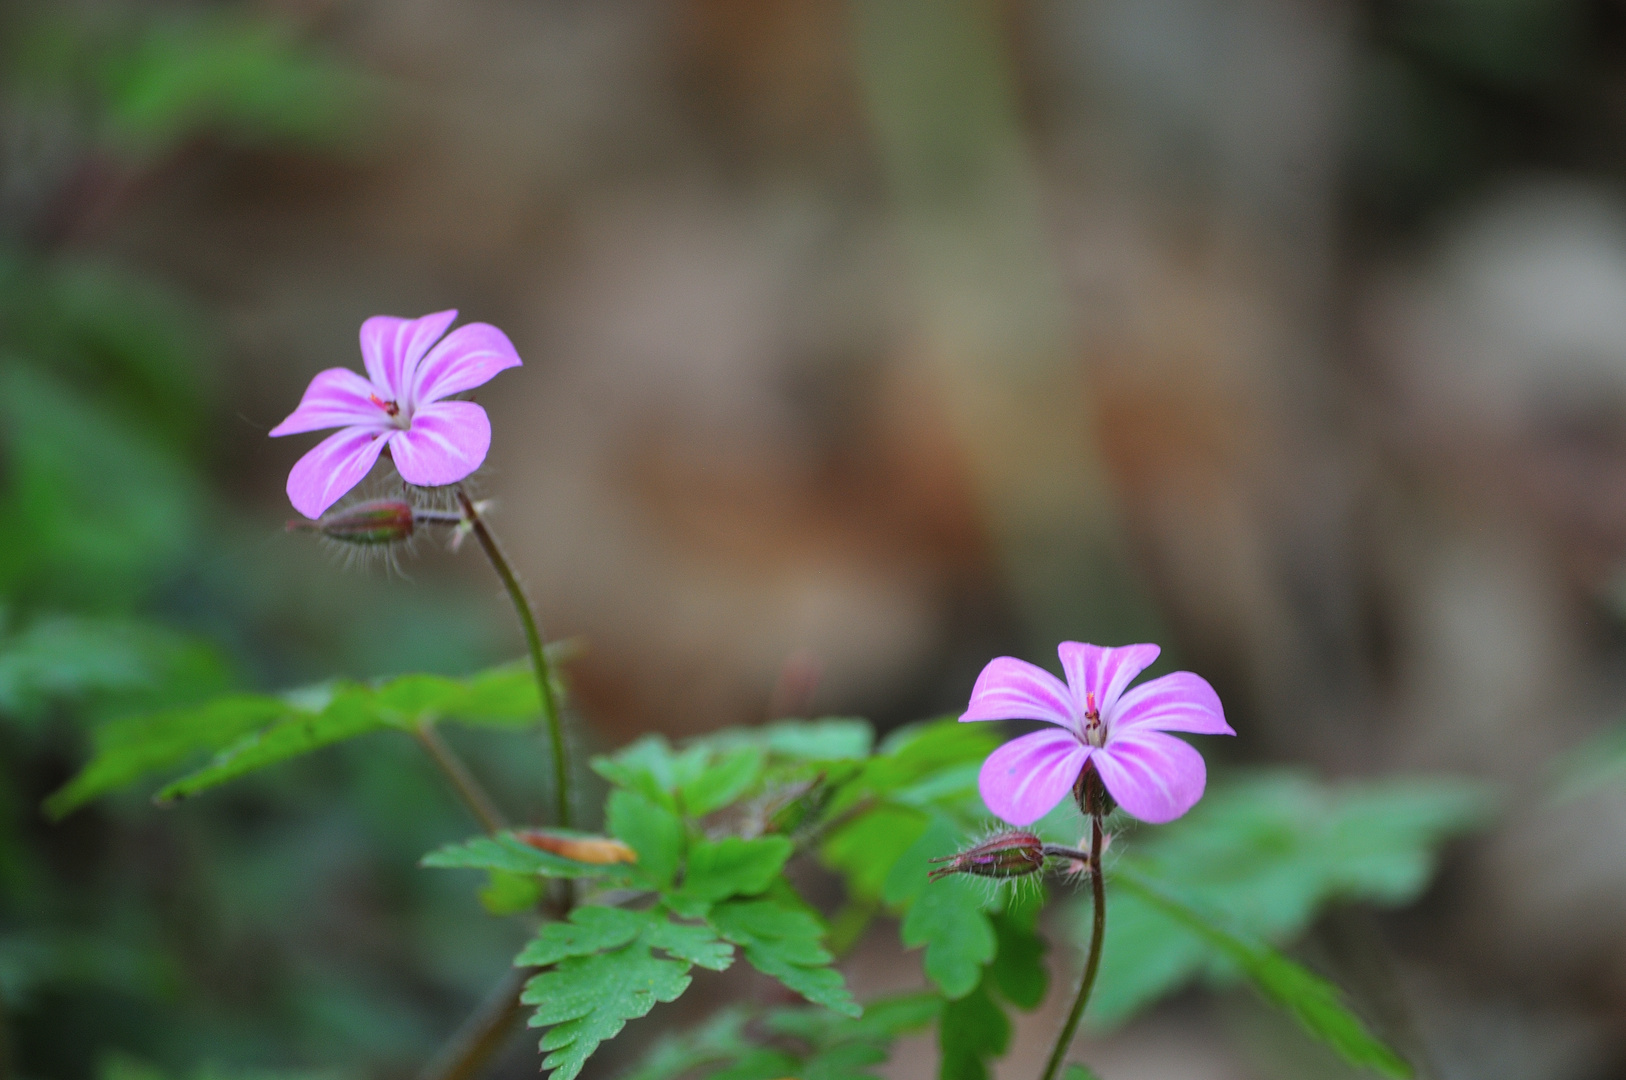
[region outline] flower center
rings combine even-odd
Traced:
[[[1086,696],[1086,708],[1084,716],[1084,739],[1090,745],[1098,748],[1103,746],[1106,740],[1106,729],[1103,723],[1097,706],[1094,692],[1088,692]]]
[[[369,400],[383,410],[398,427],[405,428],[409,426],[409,420],[402,417],[400,405],[395,401],[383,399],[375,394],[369,395]]]

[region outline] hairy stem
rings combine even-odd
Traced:
[[[464,763],[446,743],[431,722],[422,722],[415,727],[414,735],[431,758],[447,777],[461,799],[489,834],[508,828],[508,822],[493,800]]]
[[[502,582],[513,604],[525,634],[545,720],[548,727],[555,772],[555,825],[566,828],[571,826],[569,773],[559,712],[552,688],[551,675],[542,640],[530,603],[495,538],[489,530],[474,503],[460,485],[457,494],[463,515]]]
[[[1093,907],[1093,923],[1088,955],[1078,993],[1040,1080],[1053,1080],[1057,1076],[1083,1015],[1092,991],[1099,967],[1105,928],[1105,904],[1104,881],[1100,863],[1103,840],[1102,817],[1097,813],[1091,816],[1092,827],[1090,853]]]
[[[522,1011],[520,995],[532,970],[516,968],[506,976],[435,1057],[419,1074],[418,1080],[472,1080],[508,1038]]]

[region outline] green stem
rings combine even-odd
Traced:
[[[569,775],[560,716],[552,688],[551,675],[542,640],[530,603],[495,538],[487,528],[475,505],[460,485],[457,494],[464,517],[505,587],[518,616],[525,634],[545,720],[548,727],[555,772],[555,824],[566,829],[571,826]]]
[[[1101,870],[1101,853],[1103,842],[1102,818],[1098,813],[1091,817],[1092,827],[1090,854],[1093,906],[1093,924],[1088,956],[1077,996],[1040,1080],[1052,1080],[1056,1077],[1081,1020],[1092,991],[1099,967],[1105,928],[1105,903],[1104,880]]]

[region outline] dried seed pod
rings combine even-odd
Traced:
[[[514,836],[528,846],[575,861],[598,865],[625,863],[636,863],[638,859],[636,852],[623,842],[611,838],[595,836],[565,836],[538,829],[515,830]]]

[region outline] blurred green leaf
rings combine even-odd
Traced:
[[[750,1015],[744,1008],[729,1008],[721,1011],[705,1023],[687,1033],[663,1035],[653,1046],[640,1064],[625,1080],[676,1080],[699,1066],[739,1060],[758,1048],[744,1036],[744,1029]],[[795,1063],[787,1058],[782,1069],[774,1075],[783,1076],[792,1071]]]
[[[986,886],[963,875],[952,875],[928,882],[929,859],[954,853],[966,844],[964,831],[943,814],[935,814],[921,836],[896,863],[885,885],[884,900],[893,907],[908,907],[900,932],[903,943],[910,948],[925,946],[924,969],[948,999],[958,999],[972,992],[981,980],[982,968],[995,956],[996,936],[984,910],[991,900]]]
[[[610,876],[615,877],[626,876],[626,864],[592,864],[565,858],[527,845],[509,832],[494,836],[479,836],[463,842],[445,846],[423,857],[419,865],[430,868],[466,868],[532,876],[578,878]]]
[[[419,724],[450,720],[482,726],[511,727],[534,724],[539,711],[539,700],[528,668],[512,663],[463,679],[411,674],[371,684],[325,684],[279,695],[233,695],[190,707],[113,720],[93,732],[93,759],[76,778],[46,801],[47,811],[58,818],[87,801],[156,772],[183,765],[210,751],[217,755],[209,764],[165,786],[158,795],[160,802],[189,797],[246,774],[339,742],[384,729],[409,730]]]
[[[838,972],[828,966],[832,959],[821,943],[824,929],[810,913],[791,908],[769,899],[728,901],[713,907],[707,919],[723,938],[742,948],[748,961],[759,970],[775,978],[810,1001],[848,1016],[862,1015]]]
[[[1335,898],[1399,905],[1418,897],[1430,877],[1438,844],[1483,822],[1488,804],[1480,786],[1449,779],[1383,781],[1369,784],[1323,785],[1295,773],[1264,773],[1219,784],[1181,821],[1137,834],[1136,850],[1121,863],[1175,886],[1206,908],[1224,912],[1240,932],[1283,943],[1302,933],[1321,906]],[[1112,1025],[1201,972],[1223,979],[1231,969],[1224,952],[1154,908],[1129,897],[1109,902],[1109,927],[1098,988],[1089,1008],[1094,1022]]]
[[[1307,1033],[1330,1046],[1352,1065],[1371,1068],[1385,1076],[1403,1080],[1412,1076],[1412,1069],[1389,1048],[1369,1033],[1363,1023],[1343,1005],[1338,989],[1261,942],[1230,930],[1216,917],[1183,900],[1155,881],[1120,865],[1113,878],[1121,891],[1130,893],[1196,935],[1240,968],[1266,998],[1293,1016]]]
[[[685,839],[683,822],[672,811],[633,791],[618,788],[610,793],[606,808],[606,823],[611,833],[634,849],[638,856],[635,874],[658,889],[670,888],[678,867]]]
[[[678,790],[682,809],[688,816],[701,817],[732,804],[755,787],[761,776],[765,762],[762,748],[746,746],[723,752],[714,760],[709,762],[699,775],[681,785]]]
[[[677,912],[698,917],[714,902],[738,895],[755,895],[767,889],[793,853],[793,843],[784,837],[769,836],[750,839],[728,837],[715,841],[700,839],[690,845],[681,887],[669,896],[667,901]]]
[[[498,870],[490,872],[487,883],[478,894],[482,906],[491,914],[501,916],[515,914],[535,908],[543,898],[545,884],[536,876]]]
[[[552,1070],[552,1080],[573,1080],[600,1043],[618,1034],[628,1020],[647,1014],[657,1002],[675,1001],[690,984],[686,963],[655,958],[647,945],[637,942],[613,951],[568,957],[552,970],[533,977],[526,985],[520,1001],[537,1007],[528,1026],[553,1025],[540,1042],[541,1049],[547,1052],[542,1068]]]
[[[939,1076],[942,1080],[989,1080],[989,1061],[1002,1055],[1008,1047],[1012,1028],[1004,1012],[993,999],[984,981],[958,1000],[950,1001],[944,1006],[939,1024],[938,1039],[941,1057]]]
[[[926,813],[913,809],[883,805],[857,817],[848,824],[834,831],[822,846],[820,854],[826,865],[845,875],[849,892],[856,898],[875,900],[880,898],[886,883],[894,868],[925,832],[929,819]]]
[[[993,914],[991,919],[997,942],[995,957],[987,971],[992,984],[1007,1001],[1025,1010],[1035,1009],[1043,1000],[1048,990],[1048,974],[1044,961],[1046,944],[1035,931],[1033,920],[1017,918],[1007,914]]]
[[[196,481],[168,451],[131,424],[76,393],[60,381],[0,357],[0,463],[4,468],[0,505],[0,594],[94,610],[115,610],[128,605],[153,585],[154,577],[174,568],[188,549],[197,526],[201,493]]]
[[[132,699],[170,692],[221,691],[227,677],[224,665],[213,649],[154,624],[124,619],[100,619],[58,614],[37,618],[22,631],[0,638],[0,713],[28,719],[39,713],[47,703],[96,697],[127,703]]]

